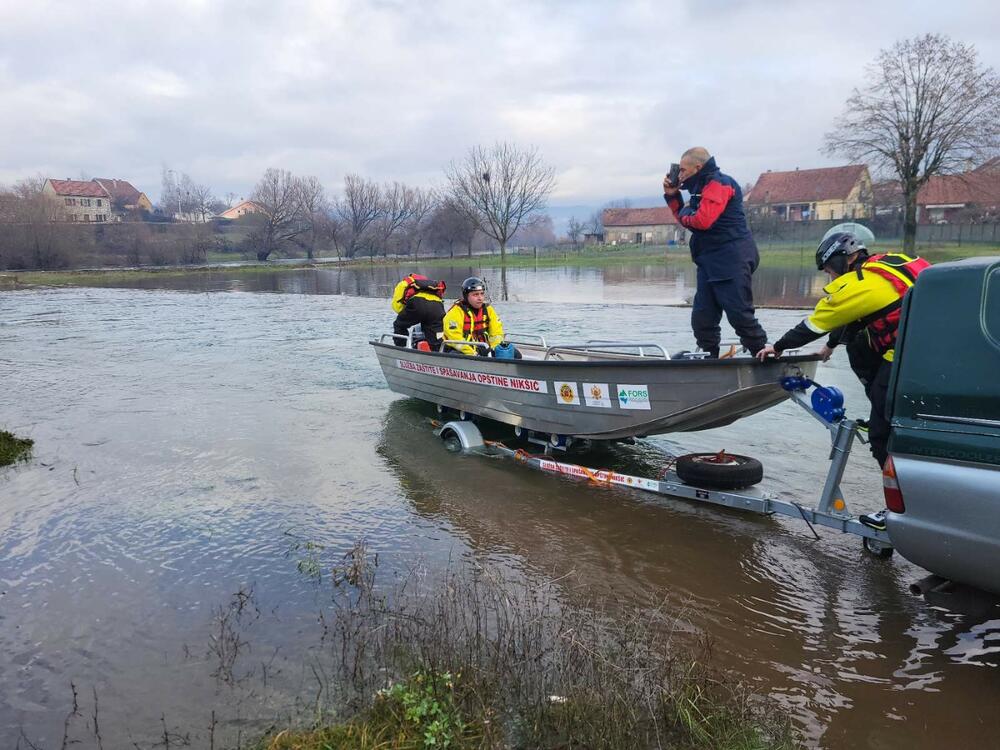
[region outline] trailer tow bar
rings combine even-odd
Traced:
[[[795,402],[827,428],[831,436],[830,465],[817,508],[808,508],[798,503],[778,498],[755,487],[732,491],[693,486],[682,482],[671,469],[658,479],[635,476],[553,460],[549,455],[539,456],[510,448],[500,442],[484,441],[477,427],[470,422],[448,422],[437,431],[440,437],[460,442],[462,450],[509,457],[539,470],[586,480],[594,483],[627,487],[666,496],[711,504],[768,515],[777,514],[805,521],[817,537],[814,527],[820,526],[863,537],[864,549],[878,557],[887,558],[894,552],[887,532],[873,529],[861,524],[850,511],[841,488],[841,482],[854,441],[866,442],[858,430],[857,422],[845,417],[842,394],[837,388],[820,386],[806,377],[794,376],[781,379],[781,384]]]

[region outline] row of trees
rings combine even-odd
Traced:
[[[217,197],[209,186],[195,181],[187,173],[178,173],[164,164],[162,169],[160,211],[165,216],[175,215],[181,218],[197,219],[203,222],[232,206],[236,195],[230,194],[223,200]]]
[[[338,195],[330,197],[317,177],[292,175],[289,171],[273,168],[267,169],[251,194],[251,200],[264,209],[250,239],[260,261],[293,247],[302,250],[312,259],[320,251],[334,251],[338,257],[354,258],[360,255],[397,254],[419,256],[422,248],[444,249],[453,255],[457,246],[470,252],[478,234],[494,241],[504,259],[508,245],[518,232],[548,230],[554,240],[550,219],[541,214],[555,183],[553,168],[545,165],[536,149],[524,149],[508,143],[498,143],[491,148],[474,147],[463,160],[446,168],[446,188],[439,190],[410,186],[398,181],[381,184],[356,174],[348,174]]]

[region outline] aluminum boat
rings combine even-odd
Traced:
[[[523,357],[516,359],[471,356],[451,351],[425,351],[412,347],[409,338],[386,334],[371,342],[391,391],[469,415],[476,415],[514,426],[517,434],[527,431],[557,437],[609,440],[718,428],[780,403],[790,396],[779,381],[789,375],[813,377],[820,357],[816,354],[789,354],[762,364],[746,354],[723,359],[672,358],[660,344],[598,341],[575,344],[548,346],[542,336],[508,335]]]

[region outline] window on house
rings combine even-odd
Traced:
[[[83,221],[85,222],[89,222],[90,220],[89,214],[84,214],[83,217]]]
[[[66,198],[64,199],[65,205],[72,205],[72,199],[68,198]]]
[[[96,204],[98,208],[99,207],[102,207],[102,199],[98,199]]]

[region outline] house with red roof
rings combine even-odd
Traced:
[[[650,208],[609,208],[602,211],[602,221],[604,228],[604,241],[608,244],[665,244],[686,241],[686,230],[678,224],[669,206]]]
[[[250,200],[242,200],[237,204],[218,214],[217,218],[233,220],[239,219],[252,214],[265,214],[266,212],[264,208],[258,204]]]
[[[92,180],[46,179],[42,192],[56,204],[63,219],[72,222],[93,222],[102,223],[111,221],[115,218],[112,213],[111,196],[100,184]]]
[[[151,212],[153,208],[151,202],[145,194],[137,189],[128,181],[115,178],[94,178],[93,182],[100,184],[111,198],[113,211],[117,220],[121,220],[130,213]]]
[[[808,169],[778,172],[769,171],[762,174],[745,198],[746,208],[759,215],[772,215],[787,221],[855,219],[869,217],[871,212],[872,182],[867,165],[848,165],[839,167]]]
[[[932,176],[920,189],[917,196],[917,209],[918,221],[922,223],[947,223],[957,221],[1000,221],[1000,156],[972,170],[957,174]]]
[[[56,204],[63,220],[72,222],[103,223],[114,221],[121,221],[130,213],[152,211],[152,204],[146,195],[137,189],[129,181],[112,178],[96,178],[91,180],[51,179],[45,181],[42,192]]]

